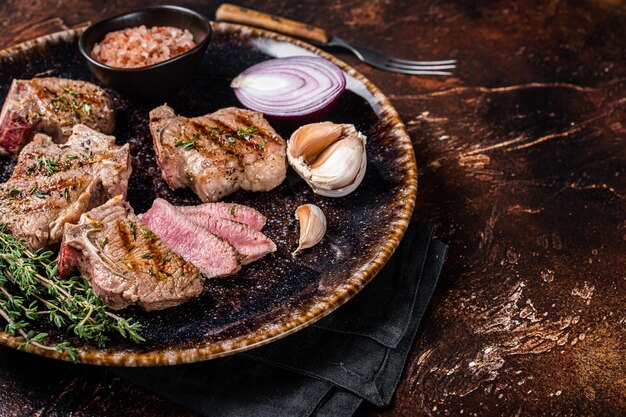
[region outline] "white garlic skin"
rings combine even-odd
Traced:
[[[299,222],[300,229],[299,244],[293,255],[296,255],[305,249],[311,248],[320,242],[323,238],[326,232],[327,224],[326,218],[323,212],[318,206],[311,204],[306,204],[298,207],[295,211],[295,215]]]
[[[293,169],[308,183],[315,193],[329,197],[341,197],[349,194],[355,190],[363,180],[367,166],[366,143],[366,137],[349,124],[335,124],[331,122],[323,122],[302,126],[293,133],[287,147],[287,154],[288,160]],[[341,133],[337,134],[339,128]]]

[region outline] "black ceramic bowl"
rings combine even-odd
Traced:
[[[211,37],[211,28],[209,20],[204,16],[192,10],[182,7],[165,5],[167,6],[154,6],[130,12],[100,21],[90,26],[84,31],[79,40],[79,48],[82,55],[87,61],[89,67],[93,74],[102,82],[123,94],[142,101],[152,101],[164,99],[178,91],[183,83],[192,77],[194,71],[202,59]],[[148,27],[157,26],[170,26],[188,30],[192,33],[196,46],[190,50],[165,61],[145,67],[135,68],[118,68],[109,66],[99,62],[90,55],[94,44],[101,41],[108,32],[144,25]]]

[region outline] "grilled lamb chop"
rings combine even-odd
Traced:
[[[76,125],[67,143],[63,145],[54,144],[49,136],[38,134],[23,150],[19,156],[14,172],[7,182],[0,184],[0,224],[6,224],[10,232],[16,237],[25,239],[25,244],[32,249],[48,247],[61,241],[64,224],[77,222],[81,214],[119,194],[126,195],[131,168],[129,149],[128,145],[116,146],[114,137],[101,134],[83,125]]]
[[[227,242],[210,233],[201,226],[193,222],[165,200],[157,199],[149,211],[141,215],[141,221],[145,224],[167,245],[186,260],[196,266],[206,278],[210,278],[231,275],[240,270],[239,257],[235,249]]]
[[[191,187],[204,202],[216,201],[240,188],[250,191],[268,191],[279,185],[286,177],[285,142],[273,129],[260,113],[231,107],[219,110],[213,113],[193,118],[177,116],[172,108],[164,105],[150,111],[150,126],[158,163],[161,168],[163,177],[172,188]]]
[[[51,136],[54,142],[61,143],[65,142],[71,133],[72,126],[80,123],[106,134],[112,133],[114,126],[114,111],[113,102],[106,92],[99,87],[88,82],[57,78],[37,78],[30,80],[13,80],[0,115],[0,155],[9,155],[16,156],[25,144],[29,142],[38,131]]]
[[[59,257],[59,271],[62,276],[69,276],[76,267],[90,283],[95,293],[112,309],[120,309],[135,303],[147,311],[158,310],[178,305],[201,294],[203,287],[201,277],[198,269],[173,252],[146,226],[135,216],[131,207],[119,195],[104,204],[82,215],[77,225],[71,224],[66,225]]]
[[[177,207],[178,212],[216,236],[226,240],[236,249],[240,256],[241,263],[246,264],[250,263],[272,252],[276,251],[276,246],[272,240],[268,238],[261,232],[245,224],[225,218],[217,217],[207,210],[197,210],[195,211],[187,210],[191,207]],[[143,216],[150,216],[153,210],[163,210],[163,206],[170,206],[165,200],[158,199],[154,201],[152,208]],[[235,205],[230,205],[233,207],[231,218],[236,217],[236,207],[243,211],[242,207],[253,210],[245,206]],[[188,215],[184,212],[186,208]]]
[[[248,206],[231,203],[217,202],[219,203],[208,203],[192,206],[178,206],[177,210],[189,217],[202,216],[206,215],[218,218],[230,220],[240,223],[246,224],[256,230],[261,231],[266,223],[266,218],[258,211]]]

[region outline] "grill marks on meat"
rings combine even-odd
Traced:
[[[197,267],[206,278],[210,278],[231,275],[240,269],[238,254],[234,248],[227,242],[210,233],[201,226],[193,222],[185,216],[179,213],[176,208],[164,200],[157,198],[149,211],[141,215],[141,220],[153,230],[172,250]]]
[[[54,142],[63,143],[70,136],[72,126],[82,124],[106,134],[111,133],[114,128],[114,109],[112,100],[104,90],[97,86],[88,82],[58,78],[37,78],[30,80],[13,80],[0,115],[0,154],[16,156],[25,144],[29,142],[38,131],[50,135]]]
[[[134,214],[132,208],[118,195],[103,205],[83,214],[78,225],[66,225],[64,236],[59,255],[59,271],[64,276],[68,276],[77,268],[90,283],[96,294],[101,297],[108,306],[114,309],[120,309],[132,304],[137,304],[147,311],[162,309],[178,305],[199,295],[202,291],[203,287],[199,270],[179,256],[167,246]]]
[[[33,249],[51,246],[61,241],[64,224],[77,222],[81,214],[103,203],[113,196],[126,194],[131,169],[128,145],[116,146],[114,137],[101,134],[83,125],[76,125],[67,143],[63,145],[54,144],[49,136],[38,134],[20,153],[14,172],[7,182],[0,184],[0,223],[6,224],[10,232],[16,237],[25,239],[25,244]]]
[[[201,274],[208,278],[230,275],[240,270],[240,262],[246,264],[276,250],[276,245],[258,230],[250,225],[229,219],[226,215],[242,220],[247,220],[261,228],[266,218],[252,208],[236,204],[222,203],[203,204],[195,207],[176,207],[162,199],[156,199],[149,211],[137,217],[127,202],[120,196],[116,196],[103,205],[83,214],[79,223],[66,225],[59,255],[59,271],[62,276],[69,276],[76,268],[87,278],[95,292],[111,308],[120,309],[132,304],[137,304],[147,311],[156,310],[175,306],[201,294],[202,290]]]
[[[246,224],[234,221],[238,209],[244,213],[249,212],[255,212],[261,216],[256,210],[240,205],[222,203],[217,210],[211,210],[207,208],[220,203],[207,203],[194,210],[194,206],[182,207],[176,207],[179,216],[185,217],[214,235],[228,242],[238,253],[241,264],[248,264],[276,250],[275,243],[258,230]],[[154,211],[162,211],[164,205],[171,205],[162,199],[157,199],[150,210],[143,216],[152,216]],[[230,207],[229,211],[225,213],[222,207]],[[216,216],[214,212],[228,216]]]
[[[90,283],[95,292],[110,308],[121,309],[135,303],[147,311],[156,310],[175,306],[201,294],[203,288],[201,274],[209,278],[233,274],[239,270],[241,262],[248,263],[276,250],[276,245],[259,231],[249,225],[218,216],[238,210],[247,214],[242,219],[266,220],[261,214],[249,207],[228,203],[206,204],[195,207],[176,207],[161,199],[157,199],[149,211],[137,217],[128,203],[119,195],[104,204],[81,215],[79,223],[66,225],[59,255],[59,271],[62,276],[69,276],[77,269]]]
[[[213,113],[193,118],[177,116],[171,107],[164,105],[150,111],[150,127],[153,138],[157,161],[162,170],[163,177],[172,188],[190,187],[204,202],[217,201],[241,188],[250,191],[268,191],[281,184],[286,175],[285,142],[274,130],[260,113],[231,107],[219,110]]]

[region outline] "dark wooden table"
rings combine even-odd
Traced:
[[[261,1],[240,2],[251,7],[320,25],[346,38],[397,56],[428,59],[457,57],[461,65],[455,77],[433,78],[396,75],[369,68],[347,55],[340,56],[365,74],[392,99],[413,137],[421,175],[415,218],[440,224],[439,238],[450,243],[449,257],[437,291],[416,340],[393,404],[385,410],[364,406],[359,415],[417,416],[434,415],[470,416],[555,415],[617,416],[626,414],[626,7],[621,0],[566,1],[407,1],[375,0]],[[194,415],[92,367],[70,365],[0,347],[0,416],[24,416],[189,416]],[[161,2],[141,0],[90,1],[6,0],[0,3],[0,47],[137,6]],[[191,1],[178,2],[213,17],[217,1]]]

